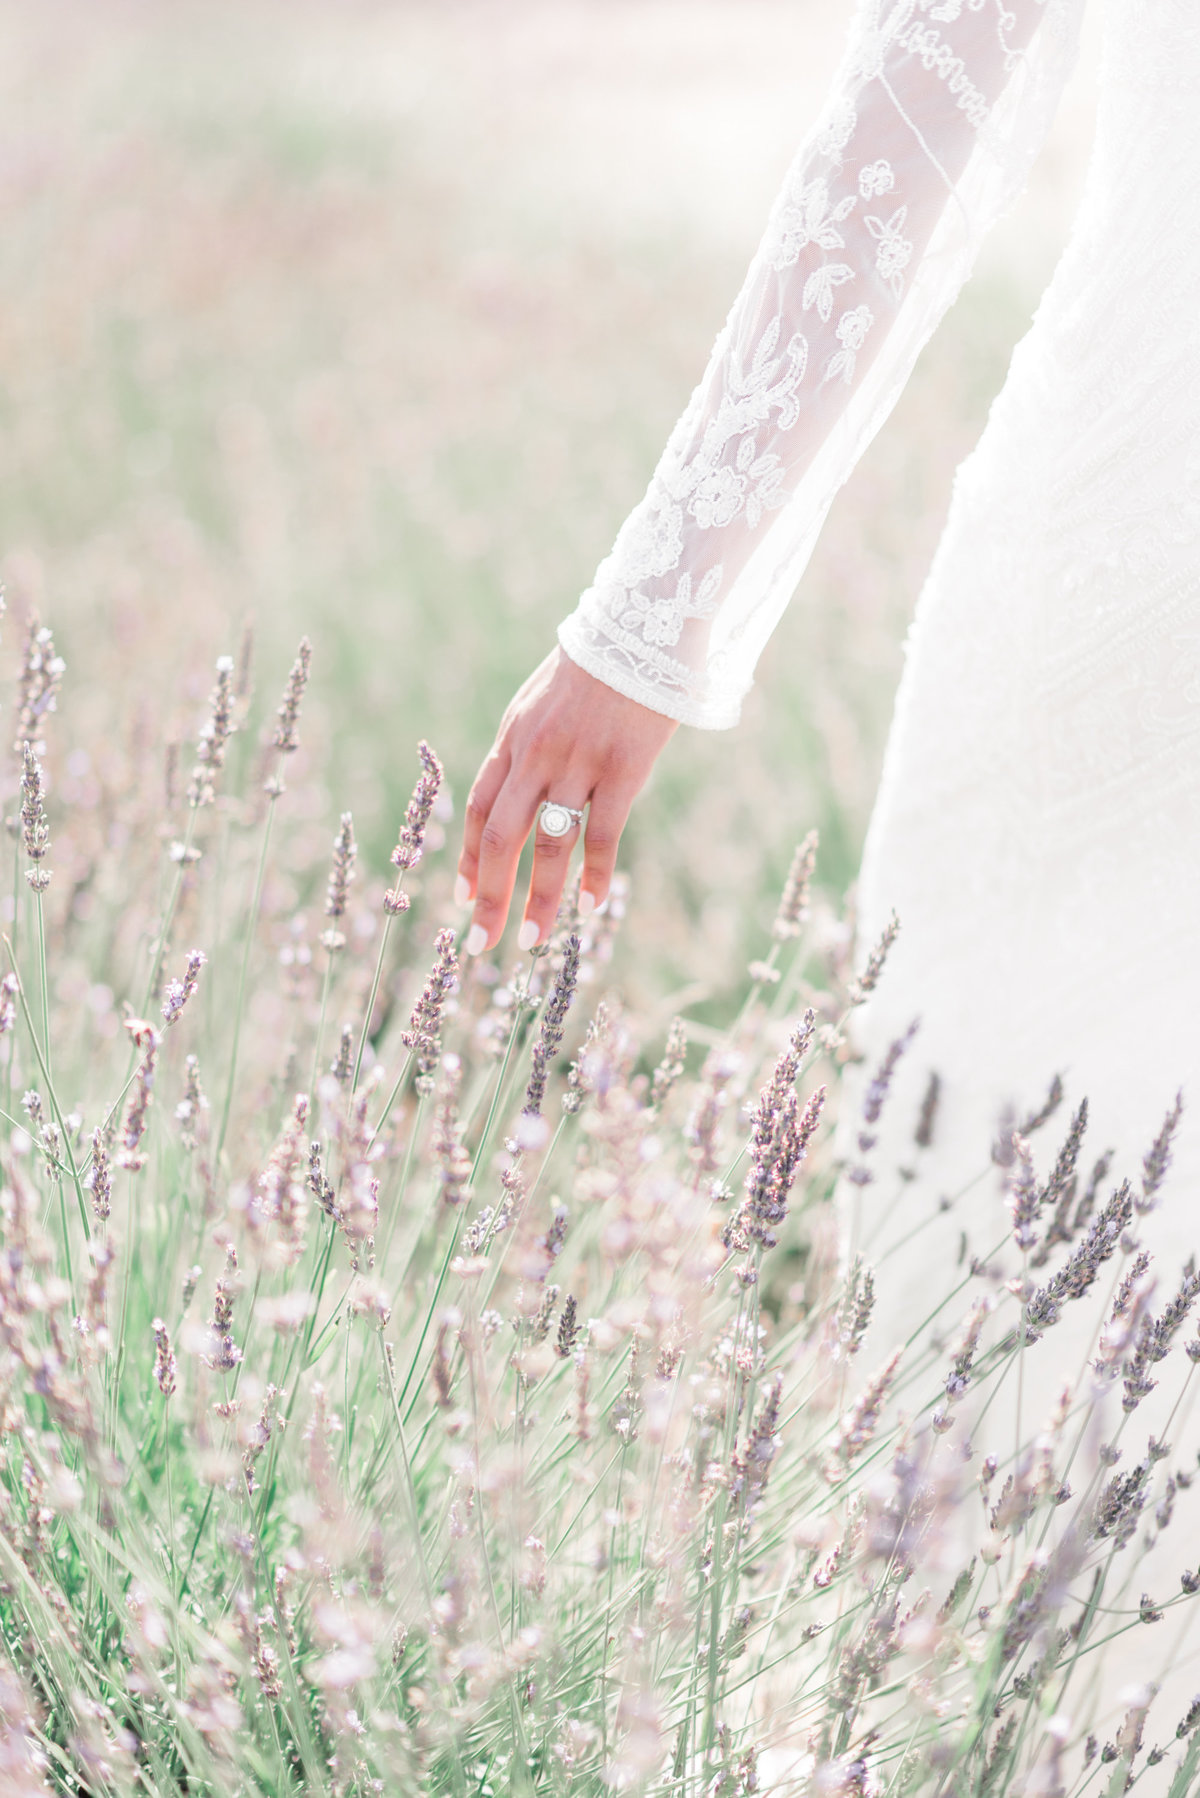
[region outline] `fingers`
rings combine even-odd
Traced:
[[[586,825],[584,857],[579,910],[583,917],[607,898],[613,876],[620,839],[638,789],[610,786],[599,790],[593,795]]]
[[[482,766],[468,797],[465,810],[463,845],[459,860],[455,894],[455,903],[466,907],[476,890],[482,835],[509,771],[511,761],[507,752],[495,747]]]
[[[528,679],[506,711],[496,744],[475,781],[467,804],[455,899],[464,906],[474,900],[474,915],[465,948],[473,955],[495,945],[504,929],[523,846],[545,796],[573,810],[590,801],[580,901],[581,917],[608,898],[619,842],[634,799],[676,723],[607,687],[555,650]],[[530,891],[518,943],[525,950],[547,939],[557,914],[578,829],[570,829],[560,837],[542,830],[536,841]]]
[[[560,836],[551,835],[541,826],[539,815],[529,895],[526,904],[524,918],[518,937],[518,947],[522,950],[531,950],[548,937],[560,906],[571,855],[579,835],[579,827],[575,826]],[[569,786],[560,791],[556,786],[553,797],[562,804],[581,811],[586,802],[586,795],[573,793]]]
[[[474,955],[494,945],[502,933],[510,906],[520,854],[531,827],[540,795],[530,788],[514,789],[513,783],[507,782],[502,788],[479,832],[473,920],[466,944],[467,953]]]
[[[612,880],[620,839],[637,790],[606,787],[593,794],[586,822],[584,860],[579,906],[580,917],[586,917],[606,899]],[[565,884],[571,852],[578,838],[577,829],[556,840],[539,829],[536,837],[534,867],[518,946],[525,951],[546,940],[556,920]]]
[[[502,934],[510,907],[522,848],[540,811],[541,795],[529,789],[515,791],[511,782],[504,786],[477,834],[478,847],[473,918],[465,949],[473,955],[493,946]],[[586,826],[584,861],[579,908],[583,918],[606,899],[611,884],[620,840],[637,790],[608,787],[592,795]],[[580,834],[577,826],[558,838],[538,827],[529,894],[517,945],[524,952],[547,940],[559,910],[572,852]],[[556,789],[555,799],[580,811],[587,801],[577,791],[564,798]]]

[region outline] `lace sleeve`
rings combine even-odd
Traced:
[[[833,498],[896,400],[922,347],[968,274],[979,240],[1022,182],[1048,126],[1071,59],[1083,0],[865,0],[827,110],[791,167],[756,256],[696,391],[672,434],[648,489],[558,637],[566,653],[586,671],[649,707],[699,727],[724,728],[736,723],[758,656],[796,586]]]

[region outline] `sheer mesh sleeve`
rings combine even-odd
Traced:
[[[1073,52],[1083,0],[866,0],[827,109],[788,173],[767,230],[700,383],[673,432],[649,486],[558,638],[571,659],[607,684],[658,711],[699,727],[724,728],[736,723],[758,656],[795,588],[833,498],[901,392],[920,350],[962,285],[984,233],[1022,182],[1049,125]]]

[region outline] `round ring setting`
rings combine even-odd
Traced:
[[[551,838],[561,838],[582,821],[582,811],[548,800],[541,805],[539,818],[540,828]]]

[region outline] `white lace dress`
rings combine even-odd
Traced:
[[[1111,0],[1096,147],[1073,235],[975,452],[959,472],[945,534],[918,606],[859,887],[862,953],[895,909],[902,931],[861,1033],[868,1073],[917,1015],[921,1028],[898,1069],[866,1184],[854,1188],[848,1232],[877,1260],[915,1225],[893,1168],[916,1158],[911,1129],[930,1067],[944,1082],[937,1137],[924,1158],[937,1192],[964,1196],[885,1260],[873,1348],[885,1351],[952,1282],[962,1233],[980,1255],[1004,1238],[1008,1221],[987,1153],[1004,1104],[1031,1109],[1059,1071],[1071,1100],[1091,1100],[1090,1154],[1109,1147],[1134,1175],[1179,1087],[1188,1099],[1161,1208],[1138,1225],[1167,1297],[1184,1258],[1200,1245],[1200,198],[1200,5],[1197,0]],[[793,590],[833,496],[897,396],[921,347],[961,284],[982,234],[1022,179],[1043,137],[1068,67],[1083,0],[868,0],[828,111],[794,163],[742,292],[650,486],[560,637],[567,654],[600,679],[651,707],[702,727],[732,725],[761,649]],[[1067,1329],[1039,1349],[1048,1408],[1079,1340]],[[1192,1642],[1178,1679],[1200,1691],[1200,1662]],[[1125,1675],[1162,1675],[1142,1662]]]
[[[1112,1146],[1123,1169],[1135,1174],[1179,1088],[1186,1102],[1163,1204],[1140,1228],[1165,1288],[1200,1242],[1200,420],[1200,320],[1196,226],[1200,221],[1200,10],[1188,0],[1119,1],[1111,7],[1094,160],[1071,239],[974,453],[958,472],[948,524],[917,610],[862,873],[864,934],[877,931],[894,905],[902,933],[865,1034],[872,1055],[918,1013],[922,1019],[893,1124],[932,1064],[945,1081],[937,1169],[948,1192],[971,1176],[1002,1101],[1032,1108],[1054,1072],[1063,1074],[1069,1100],[1090,1099],[1092,1152]],[[985,1182],[974,1199],[975,1241],[994,1228],[1002,1212],[979,1215],[995,1189]],[[864,1198],[864,1229],[874,1227],[872,1201]]]
[[[1169,1255],[1200,1241],[1200,929],[1200,77],[1200,9],[1194,0],[1111,0],[1096,147],[1074,233],[974,453],[959,471],[947,528],[917,610],[859,889],[864,948],[895,909],[902,931],[862,1036],[868,1063],[919,1014],[921,1031],[897,1079],[891,1115],[906,1122],[930,1066],[944,1081],[938,1166],[948,1191],[979,1169],[1003,1101],[1029,1106],[1055,1071],[1091,1102],[1095,1131],[1136,1166],[1179,1087],[1195,1087],[1198,1112],[1178,1133],[1174,1202],[1151,1221]],[[866,0],[827,110],[793,164],[741,293],[643,499],[559,635],[567,655],[607,684],[687,723],[719,729],[735,723],[758,656],[795,586],[834,495],[899,394],[918,353],[966,277],[981,237],[1022,181],[1044,136],[1071,62],[1084,0]]]

